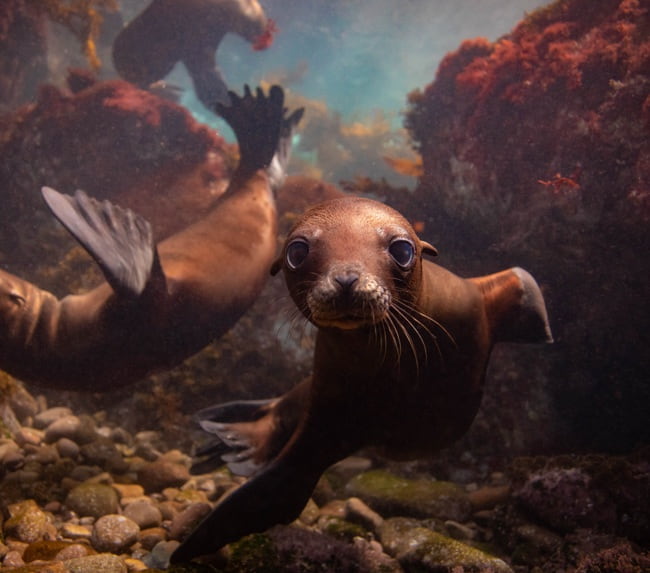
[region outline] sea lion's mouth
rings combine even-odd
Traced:
[[[316,310],[312,309],[311,320],[316,326],[328,328],[332,327],[344,330],[352,330],[361,328],[374,326],[384,320],[386,313],[382,311],[378,311],[369,315],[365,313],[344,313],[337,311],[328,312],[322,309]]]
[[[318,327],[325,328],[337,328],[343,330],[355,330],[369,325],[368,321],[345,317],[340,319],[315,319],[314,322]]]

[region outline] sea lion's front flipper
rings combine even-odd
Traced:
[[[272,189],[276,191],[283,185],[286,179],[286,169],[291,156],[293,141],[293,136],[299,123],[304,115],[304,108],[298,108],[288,116],[284,118],[281,126],[279,139],[276,151],[268,168],[267,171]]]
[[[171,556],[171,563],[185,563],[198,556],[214,553],[225,545],[251,533],[263,531],[278,523],[288,523],[296,519],[306,504],[324,468],[323,467],[301,468],[280,459],[275,461],[261,472],[223,499],[181,544]]]
[[[518,266],[504,271],[487,276],[470,279],[479,287],[483,295],[486,311],[494,342],[541,343],[549,343],[553,341],[545,303],[541,290],[532,275]]]
[[[50,210],[63,225],[88,252],[100,267],[107,281],[118,295],[135,297],[140,295],[149,281],[155,267],[162,275],[162,271],[157,263],[157,255],[149,222],[128,209],[123,209],[107,201],[100,202],[90,197],[82,191],[76,191],[74,196],[66,195],[48,187],[42,187],[42,194]]]
[[[234,132],[237,140],[240,154],[240,160],[237,170],[233,176],[233,180],[246,177],[259,169],[268,169],[273,188],[283,182],[285,168],[290,155],[292,135],[304,112],[304,108],[300,108],[285,117],[286,111],[284,107],[284,91],[279,85],[272,85],[267,96],[259,87],[254,94],[249,86],[245,86],[244,95],[240,96],[232,91],[228,92],[230,104],[226,105],[217,102],[214,109],[230,126]]]

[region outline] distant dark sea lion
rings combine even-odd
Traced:
[[[421,257],[437,253],[431,245],[420,240],[404,217],[381,203],[355,196],[327,201],[308,210],[292,229],[273,271],[283,270],[291,296],[302,313],[318,327],[312,376],[279,399],[263,402],[226,404],[200,412],[203,428],[216,434],[233,451],[223,457],[237,471],[256,474],[246,483],[224,499],[172,555],[172,562],[181,562],[214,551],[244,535],[295,519],[303,508],[325,468],[363,447],[376,447],[389,456],[402,459],[434,453],[463,435],[471,424],[480,405],[484,377],[491,349],[496,342],[542,343],[552,341],[543,297],[535,280],[524,269],[514,268],[484,277],[464,279]]]
[[[50,209],[98,263],[108,281],[87,293],[57,300],[55,296],[0,269],[0,369],[23,380],[55,388],[104,391],[137,381],[154,371],[173,367],[227,331],[256,299],[265,283],[277,249],[277,218],[273,190],[283,180],[283,167],[289,155],[291,132],[303,113],[301,109],[285,118],[283,89],[274,85],[266,97],[260,89],[255,96],[247,89],[243,98],[231,93],[232,106],[218,109],[237,134],[241,159],[225,194],[205,217],[155,246],[148,221],[107,201],[100,203],[79,192],[72,198],[45,187],[42,193]]]
[[[227,103],[227,86],[216,64],[216,50],[227,33],[236,33],[252,44],[255,49],[265,49],[271,44],[275,28],[272,20],[268,19],[257,0],[153,0],[146,9],[130,22],[115,39],[113,46],[113,59],[116,70],[124,79],[141,87],[145,87],[164,78],[178,61],[183,63],[192,79],[197,97],[211,110],[216,102]]]

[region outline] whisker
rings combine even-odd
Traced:
[[[413,304],[407,303],[401,300],[395,301],[394,302],[401,304],[403,309],[407,311],[412,318],[416,318],[412,315],[420,316],[425,323],[431,323],[438,327],[451,343],[457,348],[458,346],[453,336],[445,326],[433,317],[426,314],[417,309]]]
[[[292,341],[300,347],[304,346],[303,341],[307,338],[313,339],[314,335],[312,331],[313,326],[305,316],[303,312],[293,303],[291,306],[286,308],[281,314],[281,320],[276,323],[275,330],[276,337],[282,340]]]
[[[396,354],[396,359],[398,363],[401,361],[402,347],[401,339],[396,325],[393,316],[389,314],[385,320],[387,328],[387,334],[390,334]]]
[[[413,328],[407,317],[402,313],[396,312],[396,316],[392,316],[394,322],[400,330],[412,353],[416,367],[416,372],[419,376],[419,359],[416,347],[413,339],[407,327],[409,326]],[[399,331],[397,335],[399,339]],[[394,307],[393,310],[397,310]]]
[[[428,360],[428,347],[420,330],[423,330],[431,339],[436,348],[438,355],[444,363],[444,359],[439,345],[437,337],[424,322],[420,320],[410,312],[411,310],[409,306],[403,303],[400,305],[395,305],[395,310],[403,314],[410,323],[412,327],[417,333],[423,346],[425,356],[425,360]]]
[[[378,345],[381,358],[381,363],[384,363],[386,361],[388,354],[388,344],[386,330],[386,326],[383,321],[376,323],[373,320],[372,331],[372,337],[376,340]]]
[[[397,305],[395,305],[392,309],[396,314],[410,326],[417,336],[421,344],[423,351],[425,362],[428,362],[428,348],[422,334],[415,324],[418,324],[429,334],[437,347],[436,337],[423,325],[417,321],[413,321],[412,318]],[[417,362],[417,352],[414,341],[412,345],[413,351]]]

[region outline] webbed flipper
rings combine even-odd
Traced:
[[[42,187],[42,194],[48,206],[54,215],[95,260],[112,288],[121,296],[137,297],[141,294],[151,277],[154,267],[162,274],[158,261],[151,228],[147,220],[128,209],[124,209],[107,201],[99,202],[80,190],[76,191],[74,196],[66,195],[48,187]]]
[[[294,134],[296,129],[304,114],[304,108],[298,108],[292,112],[289,116],[284,118],[280,130],[280,138],[278,142],[277,148],[270,164],[267,169],[272,189],[276,191],[283,185],[286,179],[286,169],[290,159],[291,155]]]
[[[247,84],[244,88],[244,95],[240,96],[232,91],[227,92],[230,100],[230,105],[216,103],[215,110],[230,126],[235,133],[240,153],[240,162],[232,180],[248,176],[259,169],[268,169],[272,187],[277,188],[284,179],[284,171],[289,158],[293,133],[304,112],[304,108],[300,108],[285,117],[287,111],[284,107],[284,91],[279,85],[272,85],[267,96],[260,87],[253,93]]]
[[[202,473],[212,470],[226,462],[230,470],[237,475],[249,476],[264,470],[278,455],[288,442],[298,426],[300,418],[307,408],[311,379],[309,376],[279,398],[263,400],[233,401],[206,408],[196,413],[194,417],[206,433],[210,434],[210,439],[196,450],[192,473]]]
[[[194,418],[205,432],[210,434],[210,438],[196,449],[190,473],[195,474],[207,473],[214,470],[226,462],[230,470],[236,475],[249,476],[254,473],[263,465],[254,459],[256,445],[253,439],[254,422],[269,414],[269,407],[275,400],[252,400],[250,401],[233,401],[206,408],[196,413]]]
[[[513,268],[486,276],[471,279],[479,288],[483,295],[486,311],[494,342],[535,343],[551,343],[553,340],[544,299],[540,287],[530,273],[518,266]]]

